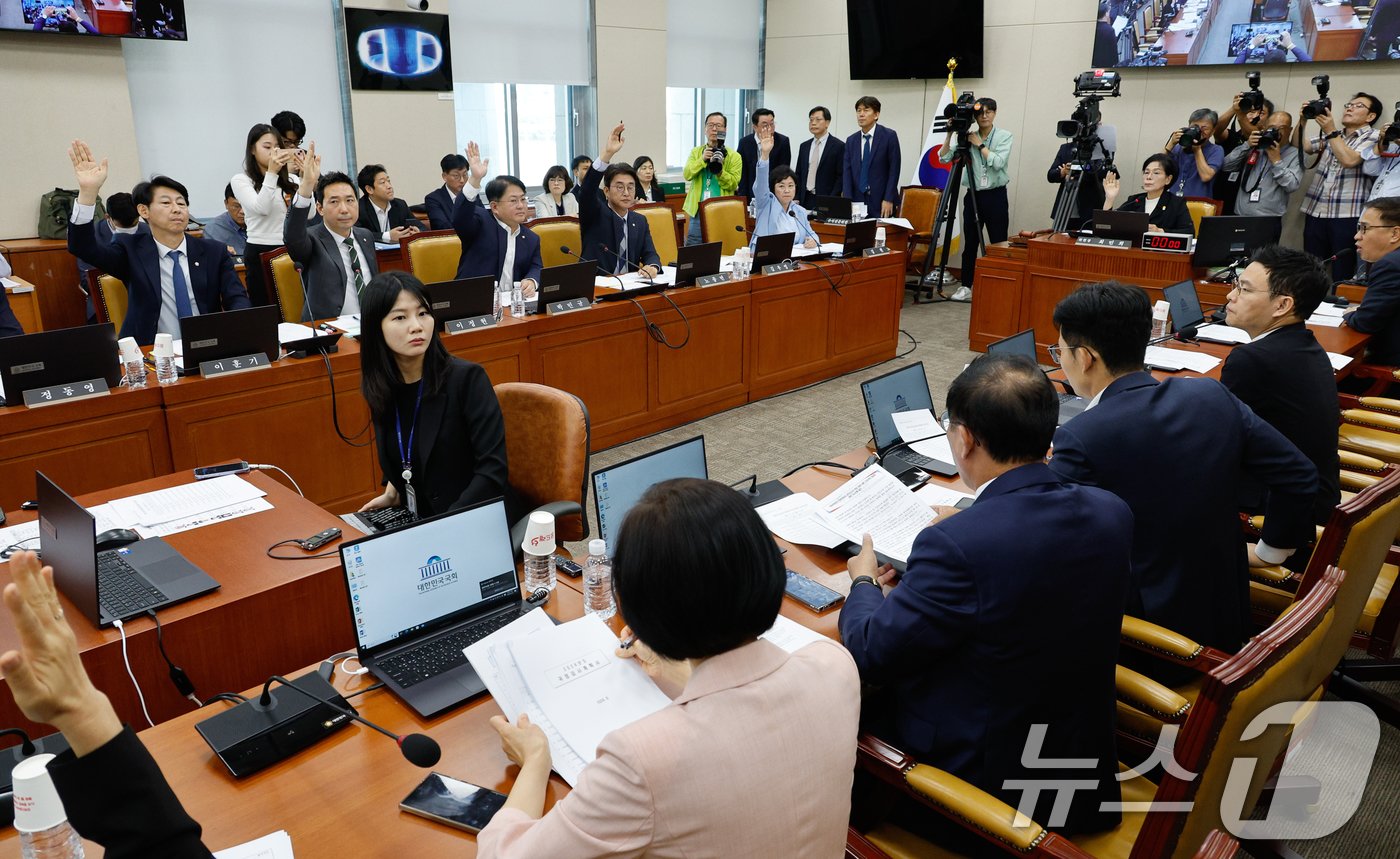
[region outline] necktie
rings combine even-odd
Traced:
[[[619,219],[621,230],[621,238],[619,244],[619,248],[618,257],[615,269],[615,273],[622,274],[627,272],[628,244],[627,232],[625,219]]]
[[[813,141],[809,155],[809,162],[807,174],[805,181],[805,186],[807,190],[815,190],[815,185],[817,170],[820,161],[822,145],[824,141]]]
[[[190,303],[188,284],[183,270],[180,264],[181,251],[173,250],[168,253],[173,265],[172,282],[176,303],[177,316],[181,319],[195,315]]]
[[[863,195],[868,193],[869,189],[869,183],[868,178],[869,174],[871,143],[871,135],[867,133],[863,135],[863,141],[859,179],[858,183],[860,192]]]
[[[357,296],[361,293],[365,285],[363,275],[358,256],[355,252],[355,248],[352,236],[343,239],[343,243],[349,253],[350,262],[354,278],[354,284]]]

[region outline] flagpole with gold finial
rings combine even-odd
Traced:
[[[956,58],[950,58],[947,62],[946,66],[948,70],[948,75],[946,85],[952,92],[955,101],[957,98],[957,92],[954,80],[954,74],[958,65]]]

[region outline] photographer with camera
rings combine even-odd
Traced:
[[[685,245],[702,244],[702,231],[698,214],[700,203],[705,199],[736,194],[742,171],[742,159],[737,151],[727,149],[724,144],[728,120],[722,112],[712,112],[705,117],[706,142],[692,150],[683,169],[683,178],[689,183],[683,209],[690,219]]]
[[[1222,172],[1238,177],[1238,183],[1233,210],[1234,214],[1246,216],[1269,216],[1281,219],[1287,209],[1290,195],[1300,187],[1303,173],[1302,155],[1289,141],[1292,134],[1292,116],[1284,111],[1277,111],[1270,116],[1262,129],[1251,133],[1245,145],[1239,146],[1226,157]]]
[[[1178,197],[1212,197],[1212,182],[1223,164],[1224,152],[1222,147],[1212,141],[1220,117],[1215,111],[1207,108],[1201,108],[1191,113],[1186,127],[1172,133],[1165,147],[1165,153],[1172,158],[1176,165],[1176,179],[1171,191]]]
[[[1337,127],[1327,93],[1331,81],[1324,75],[1312,79],[1320,97],[1301,106],[1302,125],[1312,118],[1318,125],[1321,136],[1304,141],[1303,150],[1309,154],[1320,153],[1317,167],[1300,209],[1305,216],[1303,249],[1323,260],[1352,247],[1356,222],[1370,193],[1372,181],[1364,172],[1365,157],[1372,152],[1379,135],[1373,127],[1382,105],[1375,97],[1360,91],[1343,106],[1342,127]],[[1355,272],[1355,256],[1348,255],[1331,263],[1334,282],[1349,279]]]
[[[1274,105],[1264,94],[1260,88],[1261,76],[1259,72],[1250,72],[1247,76],[1249,90],[1237,93],[1231,105],[1221,116],[1215,132],[1215,142],[1221,145],[1228,163],[1230,155],[1238,148],[1245,145],[1251,135],[1264,129],[1266,120],[1274,113]],[[1238,167],[1226,167],[1217,173],[1213,185],[1213,197],[1225,203],[1224,215],[1236,214],[1233,208],[1239,185],[1240,175]]]
[[[1287,31],[1277,33],[1262,33],[1254,36],[1246,47],[1238,51],[1234,64],[1255,63],[1285,63],[1291,54],[1298,62],[1312,62],[1312,58],[1303,47],[1293,42],[1291,34]]]
[[[1009,225],[1008,170],[1013,141],[1011,132],[993,127],[998,105],[993,98],[980,98],[973,105],[976,127],[966,133],[971,147],[970,166],[972,180],[964,195],[961,225],[963,240],[960,279],[962,285],[950,296],[953,301],[970,301],[980,243],[977,239],[978,232],[985,227],[989,244],[1006,241]],[[942,145],[934,152],[939,163],[950,164],[955,153],[954,129],[951,125]]]
[[[1367,202],[1385,197],[1400,197],[1400,103],[1397,102],[1395,115],[1392,122],[1388,123],[1380,129],[1378,141],[1365,158],[1363,169],[1366,175],[1375,179]]]

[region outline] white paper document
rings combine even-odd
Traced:
[[[1180,349],[1167,348],[1158,346],[1147,346],[1145,364],[1149,367],[1171,372],[1186,369],[1205,374],[1221,363],[1219,359],[1207,354]]]
[[[39,540],[38,519],[33,521],[0,529],[0,550],[18,544],[22,550],[39,551]],[[110,529],[129,527],[116,518],[110,504],[104,504],[86,509],[96,518],[95,529],[98,534]],[[3,559],[0,563],[5,563],[9,559]]]
[[[1340,371],[1353,361],[1353,357],[1341,354],[1328,352],[1328,359],[1335,371]]]
[[[295,859],[289,834],[283,829],[255,840],[213,853],[215,859]]]
[[[35,291],[35,286],[24,283],[8,278],[0,278],[0,283],[6,290],[16,294],[28,293]]]
[[[795,258],[810,256],[820,253],[829,254],[833,254],[842,252],[844,248],[844,243],[834,242],[823,243],[817,248],[807,248],[799,246],[795,246],[791,254]]]
[[[548,716],[540,710],[522,676],[508,645],[509,641],[553,629],[554,623],[543,610],[536,609],[527,613],[512,623],[464,649],[465,654],[507,719],[514,723],[522,713],[528,715],[532,723],[539,725],[546,735],[550,748],[553,769],[570,785],[574,785],[587,762],[576,753],[562,737]]]
[[[283,322],[278,324],[278,342],[283,344],[311,338],[316,336],[317,332],[309,326],[296,323]]]
[[[916,409],[892,413],[890,416],[901,439],[906,442],[912,442],[943,435],[944,431],[932,414],[931,409]]]
[[[358,314],[342,316],[330,321],[328,324],[337,329],[352,337],[358,337],[360,333],[360,318]]]
[[[906,562],[917,534],[933,519],[932,511],[896,478],[882,467],[868,467],[828,495],[821,503],[822,516],[833,529],[849,540],[858,544],[866,532],[870,534],[877,552],[901,562]]]
[[[1342,316],[1336,315],[1324,314],[1319,306],[1319,310],[1308,318],[1307,324],[1316,326],[1337,328],[1342,326],[1343,322]]]
[[[224,507],[199,513],[151,526],[137,525],[134,529],[142,538],[161,537],[238,518],[274,508],[263,496]]]
[[[897,226],[912,231],[913,227],[912,223],[907,219],[899,217],[886,218],[882,217],[877,219],[877,224]]]
[[[951,465],[955,464],[953,459],[949,437],[945,434],[933,438],[922,440],[909,444],[909,448],[916,453]]]
[[[592,762],[598,745],[607,734],[660,710],[672,702],[646,674],[637,660],[618,658],[614,652],[620,642],[597,615],[588,615],[537,634],[512,639],[507,644],[525,681],[541,712],[547,714],[559,733],[579,757]]]
[[[202,481],[197,481],[110,502],[114,517],[130,526],[155,526],[263,497],[266,493],[234,474]]]
[[[1350,305],[1342,307],[1337,306],[1328,301],[1324,301],[1318,306],[1314,312],[1314,316],[1321,316],[1334,317],[1339,319],[1347,313],[1357,309]]]
[[[834,548],[845,542],[845,538],[830,528],[822,517],[818,502],[807,492],[792,494],[756,509],[769,531],[790,543],[821,546],[825,548]]]
[[[1229,344],[1242,344],[1251,342],[1250,336],[1243,330],[1235,327],[1219,324],[1212,324],[1198,328],[1198,338],[1205,341]]]
[[[823,640],[825,636],[783,616],[779,615],[771,628],[759,637],[780,647],[788,653],[794,653],[812,642]]]
[[[629,291],[650,285],[650,278],[646,278],[637,272],[628,272],[628,273],[615,276],[595,276],[595,287],[602,288],[622,289],[624,291]]]
[[[959,491],[941,484],[928,483],[913,494],[917,499],[931,508],[941,506],[955,506],[958,502],[975,497],[971,494]]]

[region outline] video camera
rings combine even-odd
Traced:
[[[948,105],[944,110],[943,115],[948,130],[963,135],[969,133],[976,120],[977,114],[981,112],[981,105],[975,101],[974,95],[971,91],[961,94],[955,103]]]
[[[1262,73],[1256,71],[1247,73],[1246,79],[1249,90],[1240,96],[1239,112],[1246,113],[1264,109],[1265,97],[1260,87]]]
[[[1076,77],[1074,94],[1080,101],[1070,118],[1057,123],[1056,134],[1058,138],[1075,142],[1072,164],[1084,166],[1094,159],[1095,148],[1102,149],[1102,141],[1098,134],[1099,126],[1102,120],[1101,103],[1104,98],[1120,97],[1121,77],[1116,71],[1097,69],[1084,72]],[[1107,170],[1112,170],[1112,154],[1104,150],[1106,157],[1096,172],[1101,176]]]
[[[1312,78],[1311,83],[1316,89],[1319,97],[1304,104],[1301,115],[1304,120],[1315,119],[1322,114],[1331,112],[1332,103],[1328,95],[1330,88],[1330,76],[1323,74]]]

